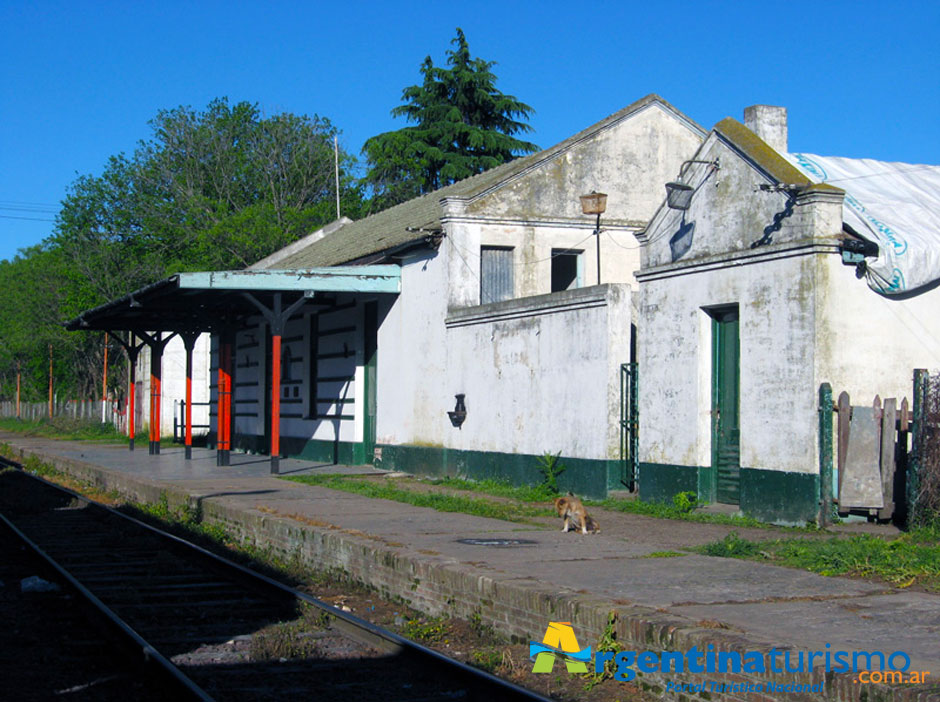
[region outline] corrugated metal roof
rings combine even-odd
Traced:
[[[657,103],[704,136],[707,132],[659,96],[652,94],[637,101],[601,121],[546,150],[510,162],[339,228],[326,236],[266,267],[282,269],[294,269],[333,266],[368,257],[424,238],[424,234],[414,230],[420,229],[431,230],[440,228],[441,207],[440,200],[447,197],[471,198],[488,191],[559,155],[579,142],[590,137],[653,103]]]

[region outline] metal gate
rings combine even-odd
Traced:
[[[620,382],[620,462],[621,466],[620,481],[631,491],[635,491],[638,477],[638,403],[637,399],[638,379],[638,370],[637,363],[625,363],[621,365]]]

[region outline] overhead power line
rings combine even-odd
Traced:
[[[0,218],[6,219],[23,220],[33,221],[48,222],[52,223],[57,221],[53,219],[32,217],[19,216],[7,215],[0,214]]]

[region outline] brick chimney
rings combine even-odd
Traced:
[[[787,111],[785,107],[765,105],[754,105],[744,109],[744,124],[779,153],[784,154],[788,153],[788,142]]]

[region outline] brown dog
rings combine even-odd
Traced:
[[[568,532],[573,525],[576,528],[580,527],[582,535],[590,532],[595,533],[600,531],[598,523],[591,517],[587,513],[581,501],[569,492],[568,496],[556,498],[554,500],[554,506],[558,514],[564,521],[563,532]]]

